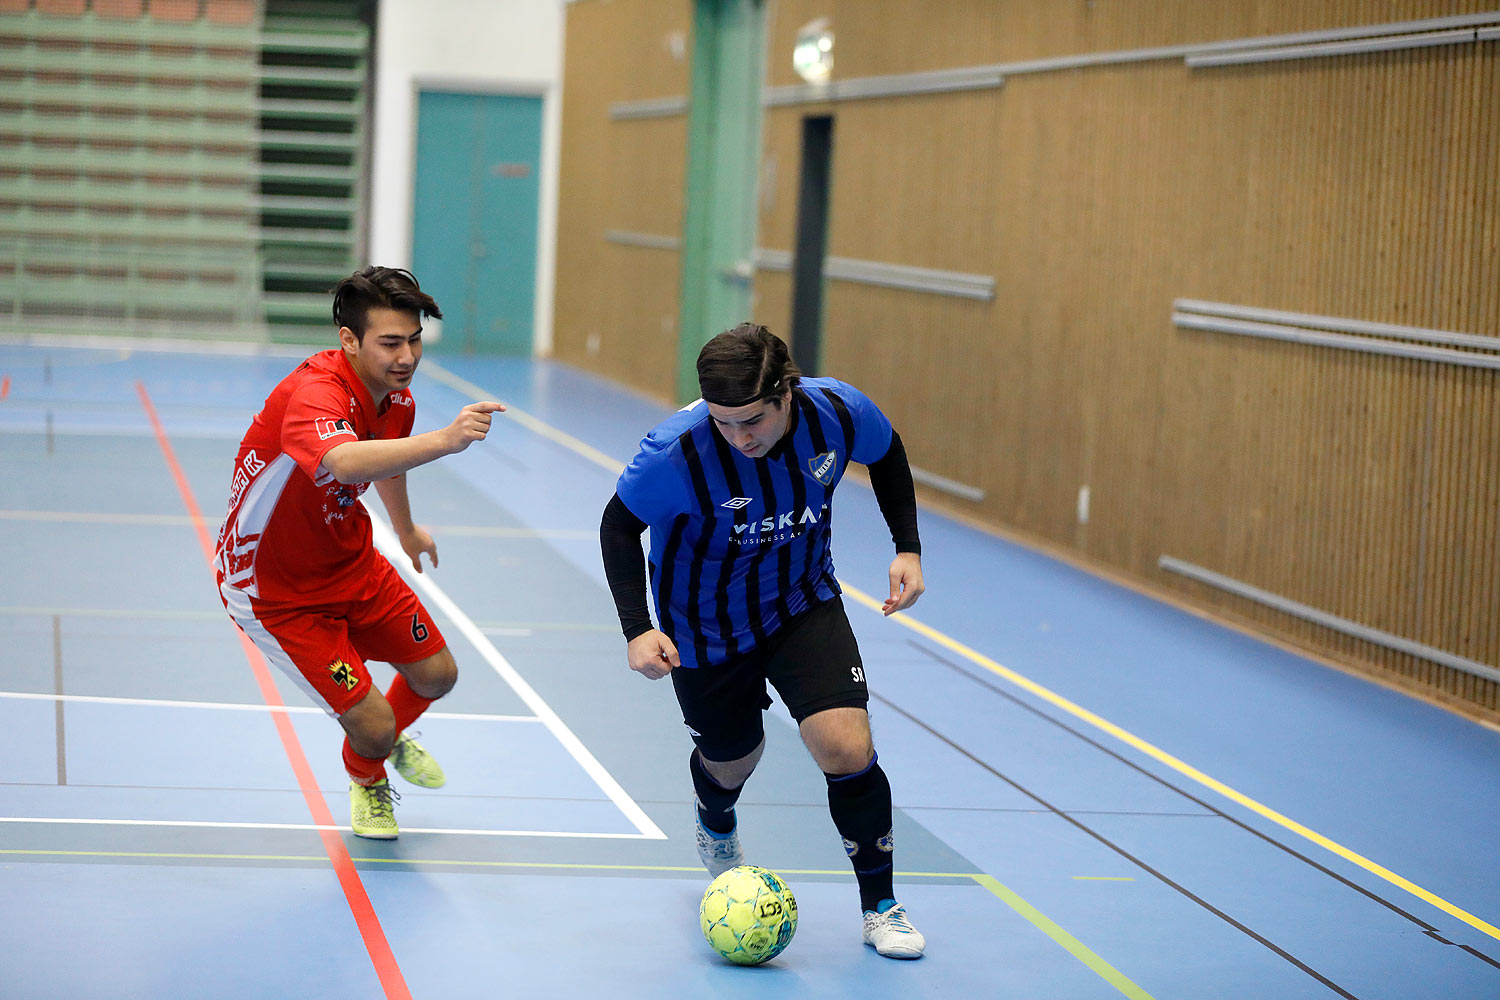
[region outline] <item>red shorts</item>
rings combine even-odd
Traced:
[[[364,698],[372,684],[365,659],[404,664],[422,660],[444,649],[447,643],[418,597],[384,557],[373,555],[363,593],[357,599],[317,605],[291,605],[263,602],[232,586],[221,586],[220,594],[231,617],[270,662],[283,671],[331,715],[340,716]]]

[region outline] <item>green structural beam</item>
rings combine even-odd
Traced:
[[[695,361],[703,344],[715,334],[750,317],[751,261],[754,243],[761,118],[760,93],[763,81],[764,9],[762,0],[696,0],[688,131],[687,195],[683,234],[677,393],[681,402],[698,396]]]

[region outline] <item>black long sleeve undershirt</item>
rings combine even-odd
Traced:
[[[648,525],[633,514],[616,493],[605,508],[600,527],[601,549],[607,580],[615,602],[622,630],[628,642],[654,627],[647,607],[646,594],[646,560],[642,551],[640,537]]]
[[[646,581],[646,562],[639,538],[648,525],[632,513],[616,493],[605,508],[600,525],[601,550],[607,581],[614,599],[623,634],[628,642],[654,627],[647,606]],[[921,553],[914,485],[904,447],[898,434],[893,429],[891,443],[886,454],[868,467],[872,487],[898,552]]]
[[[887,452],[882,458],[868,465],[870,481],[883,517],[891,533],[897,552],[908,552],[920,555],[921,549],[917,523],[917,510],[913,480],[910,467],[901,438],[893,428],[891,442]]]

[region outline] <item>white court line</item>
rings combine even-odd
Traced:
[[[194,522],[190,516],[181,515],[114,513],[96,512],[24,510],[0,510],[0,520],[18,520],[69,523],[93,523],[139,525],[193,526]]]
[[[75,616],[164,620],[189,620],[222,621],[227,618],[222,610],[214,611],[168,611],[144,609],[118,609],[50,607],[0,606],[0,615],[31,617]]]
[[[617,460],[577,438],[547,424],[507,402],[505,422],[518,423],[542,437],[559,444],[617,476],[624,469]],[[422,370],[434,379],[471,396],[474,400],[484,400],[497,398],[476,385],[449,371],[433,360],[429,360]]]
[[[7,346],[50,347],[118,352],[117,360],[126,360],[135,351],[161,353],[290,358],[302,359],[322,349],[316,345],[277,344],[267,341],[222,340],[216,341],[184,338],[119,335],[92,335],[61,332],[56,333],[36,332],[7,339]],[[85,360],[84,365],[97,363]]]
[[[327,715],[322,709],[314,706],[276,706],[248,703],[221,703],[185,700],[151,699],[0,691],[0,699],[34,700],[155,707],[171,707],[297,714]],[[421,718],[506,722],[539,723],[543,720],[535,716],[468,713],[454,713],[426,711]]]
[[[209,821],[40,817],[0,817],[1,823],[91,825],[233,829],[248,829],[352,832],[350,826]],[[442,828],[419,828],[402,826],[401,831],[404,835],[415,833],[489,837],[535,837],[573,839],[659,839],[644,833],[616,833],[561,831],[493,830]]]
[[[539,718],[603,791],[647,839],[666,840],[666,835],[634,801],[550,707],[499,652],[485,635],[446,593],[432,581],[429,574],[415,574],[406,569],[409,562],[390,526],[366,499],[365,504],[370,512],[375,544],[417,589],[452,621],[480,654]]]
[[[192,516],[142,513],[35,510],[31,509],[0,509],[0,521],[33,521],[53,523],[90,523],[105,524],[181,526],[191,527],[195,524]],[[599,538],[597,530],[543,528],[539,529],[456,525],[425,524],[429,532],[452,537],[475,537],[509,539],[592,540]]]
[[[223,621],[227,618],[222,610],[212,611],[169,611],[142,609],[119,609],[60,607],[35,607],[0,605],[0,615],[24,617],[72,617],[76,616],[162,620]],[[538,631],[551,632],[618,632],[617,627],[591,623],[535,622],[504,624],[480,624],[481,630],[488,634],[512,637],[531,637]]]

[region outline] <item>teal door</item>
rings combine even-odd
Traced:
[[[441,352],[531,354],[533,345],[542,108],[541,98],[423,91],[419,92],[413,231],[413,270],[424,289],[434,295],[444,313],[441,340],[430,346]]]

